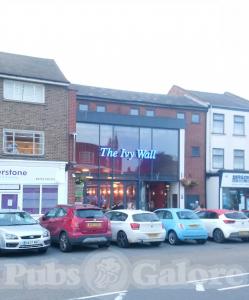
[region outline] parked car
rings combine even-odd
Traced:
[[[49,231],[44,228],[26,212],[18,210],[12,210],[0,209],[0,252],[11,252],[29,250],[36,250],[41,253],[45,253],[50,245],[50,236]]]
[[[115,241],[119,247],[126,248],[132,243],[150,243],[151,245],[158,246],[165,240],[166,233],[161,221],[158,218],[153,212],[151,212],[140,210],[125,209],[110,211],[105,214],[111,222],[112,234],[112,241]]]
[[[80,204],[82,205],[59,205],[48,211],[45,215],[40,218],[40,223],[51,232],[51,241],[59,244],[59,247],[62,252],[68,252],[72,250],[72,246],[77,245],[97,245],[100,247],[109,247],[111,239],[111,227],[108,219],[99,207]]]
[[[208,232],[209,237],[212,238],[216,242],[221,243],[225,241],[225,239],[238,238],[244,241],[249,241],[249,220],[244,213],[236,211],[226,210],[216,210],[209,209],[205,210],[201,210],[196,213],[203,221]]]
[[[159,209],[155,211],[156,214],[162,222],[166,230],[166,237],[171,245],[177,245],[182,241],[191,240],[195,240],[198,244],[202,244],[206,243],[208,236],[207,231],[203,223],[199,218],[193,211],[186,209],[182,209],[178,208],[174,209]]]
[[[242,211],[249,219],[249,210],[242,210]]]

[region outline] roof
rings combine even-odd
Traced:
[[[184,96],[175,96],[164,94],[159,94],[139,92],[122,90],[105,88],[89,86],[73,84],[72,83],[71,88],[75,90],[78,97],[82,97],[94,99],[99,100],[111,100],[132,102],[141,104],[142,103],[159,104],[164,105],[186,107],[192,107],[200,109],[206,110],[205,105],[202,105],[193,100],[190,99]]]
[[[249,110],[249,100],[240,97],[231,93],[227,92],[223,93],[224,94],[195,91],[190,90],[186,92],[189,92],[191,96],[198,97],[198,99],[213,106],[222,108],[237,109],[242,109]]]
[[[0,52],[0,77],[7,76],[12,76],[21,77],[40,80],[51,81],[61,83],[69,84],[69,81],[65,77],[53,59],[40,58],[22,55]]]

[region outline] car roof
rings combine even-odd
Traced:
[[[219,215],[221,215],[227,213],[235,212],[235,210],[221,209],[200,209],[202,210],[197,210],[200,211],[214,212],[217,213]]]
[[[88,204],[76,203],[74,204],[62,204],[55,206],[58,208],[64,208],[79,209],[96,209],[100,210],[100,208],[96,206]]]
[[[161,208],[154,211],[167,211],[165,210],[173,212],[186,211],[190,211],[194,212],[194,211],[189,209],[175,208]]]
[[[130,209],[119,209],[115,210],[111,210],[111,212],[120,212],[125,213],[131,215],[139,213],[148,213],[152,214],[153,212],[142,210],[138,209],[140,210]]]

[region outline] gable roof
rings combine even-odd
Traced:
[[[22,55],[0,52],[0,77],[9,76],[19,77],[40,80],[56,82],[60,83],[69,84],[69,81],[65,77],[53,59],[40,58]]]
[[[130,91],[113,89],[104,88],[74,84],[70,86],[76,91],[78,100],[80,98],[93,99],[101,101],[108,100],[127,102],[132,102],[132,104],[137,105],[144,103],[155,105],[178,106],[181,107],[189,107],[204,110],[206,110],[206,106],[198,103],[184,96],[175,96],[164,94],[159,94],[139,92]]]

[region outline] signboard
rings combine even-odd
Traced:
[[[249,172],[248,174],[242,173],[223,173],[221,185],[223,187],[242,187],[249,188]]]
[[[125,149],[114,150],[111,148],[105,147],[101,147],[100,150],[100,156],[103,157],[125,158],[128,160],[132,160],[133,158],[144,159],[156,159],[156,150],[137,149],[134,151],[129,151]]]

